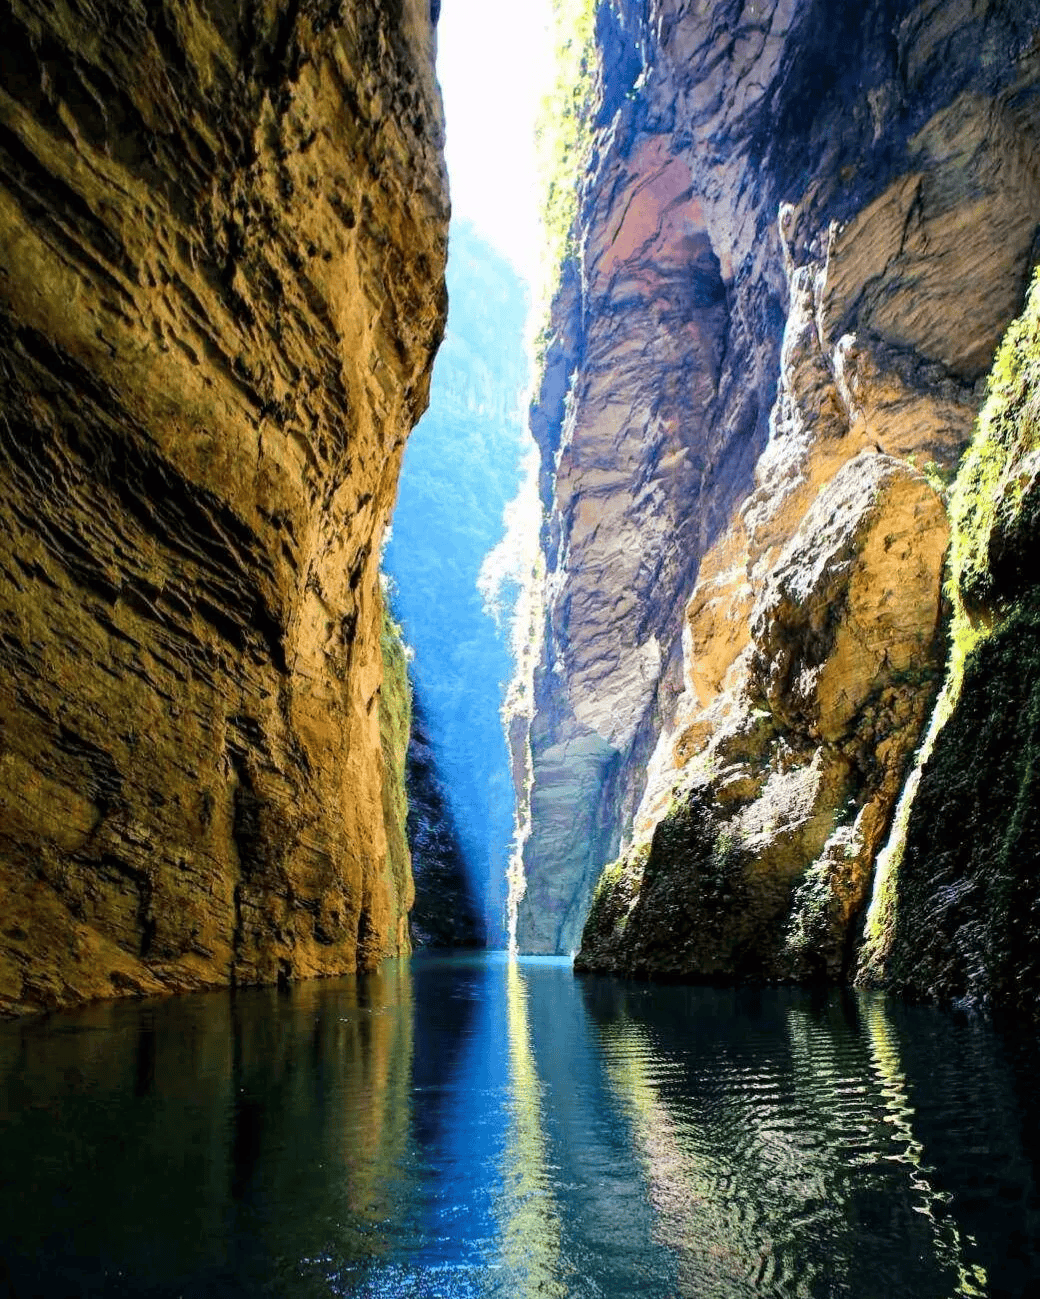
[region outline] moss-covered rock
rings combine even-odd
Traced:
[[[959,472],[951,501],[952,542],[951,553],[951,583],[958,606],[958,621],[964,625],[990,621],[992,615],[1010,611],[1018,600],[1028,600],[1040,580],[1035,561],[1035,545],[1040,525],[1040,274],[1036,276],[1024,311],[1010,326],[994,361],[986,402],[980,414],[976,433]]]
[[[380,644],[383,666],[383,679],[379,699],[380,740],[383,765],[382,800],[387,842],[387,868],[396,888],[400,904],[401,928],[398,944],[401,953],[409,951],[408,930],[404,915],[412,908],[415,896],[407,829],[408,805],[406,786],[406,767],[411,729],[412,705],[406,652],[401,629],[383,604]]]
[[[1035,1009],[1040,988],[1040,606],[1016,608],[969,656],[964,669],[960,700],[938,738],[923,773],[909,821],[891,916],[890,952],[884,967],[884,982],[905,993]]]
[[[790,884],[763,892],[752,887],[753,862],[747,848],[723,821],[706,785],[682,793],[658,825],[649,844],[641,844],[604,870],[597,887],[574,967],[584,971],[602,970],[637,975],[710,978],[764,973],[773,950],[780,917],[790,893]]]
[[[1010,327],[995,360],[986,403],[953,490],[950,594],[955,604],[947,679],[900,842],[893,846],[892,863],[872,906],[863,977],[906,993],[1036,1011],[1040,978],[1040,584],[1035,558],[1040,526],[1040,275],[1036,277],[1023,314]]]

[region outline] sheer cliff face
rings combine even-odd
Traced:
[[[96,996],[348,971],[406,947],[407,887],[386,864],[378,701],[381,680],[378,546],[393,500],[403,440],[426,404],[431,360],[443,326],[447,202],[429,6],[422,0],[347,6],[326,0],[92,5],[15,0],[0,7],[0,890],[0,1007],[26,1009]]]
[[[909,758],[921,734],[943,661],[941,572],[948,531],[941,490],[967,440],[1000,332],[1020,309],[1040,225],[1040,22],[1031,4],[677,3],[615,3],[600,6],[601,76],[595,91],[592,172],[582,190],[573,261],[563,269],[533,426],[542,446],[547,571],[545,637],[530,729],[533,775],[518,941],[522,950],[574,950],[599,883],[580,962],[591,967],[708,975],[750,972],[801,976],[842,969]]]
[[[944,687],[917,764],[902,799],[896,834],[880,861],[869,912],[860,977],[915,995],[955,999],[1036,1014],[1040,1001],[1040,797],[1037,756],[1040,715],[1040,610],[1036,548],[1040,525],[1040,274],[1036,275],[1024,312],[1007,332],[991,374],[987,397],[950,498],[952,537],[948,583],[953,603],[950,658]]]

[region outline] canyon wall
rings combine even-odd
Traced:
[[[1040,623],[1037,585],[1038,475],[1040,468],[1040,273],[1036,276],[1024,311],[1001,344],[975,434],[951,494],[950,592],[953,603],[950,663],[926,742],[903,795],[892,838],[879,862],[868,916],[859,977],[910,995],[961,1000],[998,1009],[1036,1013],[1040,979],[1040,793],[1036,760],[1040,707]]]
[[[416,898],[409,916],[410,937],[414,948],[484,947],[487,939],[482,899],[478,896],[461,839],[455,826],[450,794],[443,777],[443,768],[419,699],[413,698],[410,739],[407,752],[406,779],[407,803],[407,835]]]
[[[12,0],[0,8],[0,1009],[26,1010],[95,997],[345,972],[407,949],[408,879],[388,858],[380,729],[379,544],[392,506],[404,440],[427,403],[432,358],[443,328],[447,201],[430,8],[425,0],[347,6],[336,0],[165,0],[156,4]]]
[[[747,3],[613,2],[599,4],[584,119],[588,168],[556,294],[531,424],[542,451],[544,612],[528,731],[532,772],[518,933],[521,951],[579,951],[578,967],[686,977],[831,977],[850,973],[875,865],[945,670],[943,563],[950,533],[945,494],[972,429],[996,346],[1020,308],[1040,245],[1040,17],[1029,3],[874,3],[854,7],[818,0]]]

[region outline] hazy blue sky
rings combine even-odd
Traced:
[[[438,40],[438,71],[444,96],[447,125],[447,156],[455,217],[469,218],[485,238],[503,253],[527,280],[533,280],[538,241],[537,196],[533,134],[534,118],[548,84],[550,0],[442,0]]]

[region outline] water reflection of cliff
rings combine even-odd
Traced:
[[[675,989],[665,993],[586,983],[588,1008],[600,1027],[605,1071],[642,1162],[648,1197],[655,1210],[653,1236],[675,1256],[679,1293],[698,1297],[754,1295],[988,1294],[986,1272],[927,1168],[883,1000],[829,1001],[814,1008],[802,997]]]
[[[506,983],[511,1091],[504,1185],[501,1205],[502,1253],[512,1294],[527,1299],[545,1295],[547,1299],[565,1299],[570,1292],[563,1279],[561,1264],[561,1223],[542,1111],[543,1096],[531,1046],[528,1012],[528,993],[525,977],[514,960],[506,966]]]
[[[535,958],[522,961],[517,968],[525,989],[524,1008],[533,1074],[537,1077],[540,1163],[551,1183],[559,1220],[557,1276],[567,1285],[567,1296],[639,1296],[643,1299],[663,1299],[674,1294],[672,1259],[653,1237],[654,1212],[646,1197],[641,1170],[605,1076],[595,1020],[588,1014],[581,984],[575,980],[565,958]]]
[[[5,1168],[21,1170],[0,1180],[0,1258],[7,1258],[13,1293],[140,1294],[145,1280],[157,1293],[196,1292],[200,1279],[221,1295],[269,1293],[324,1294],[348,1259],[354,1272],[402,1243],[414,1226],[409,1168],[412,1013],[409,966],[394,961],[380,975],[300,985],[287,994],[267,989],[141,1005],[103,1004],[63,1017],[58,1027],[37,1020],[0,1036],[0,1110]]]
[[[643,1299],[843,1296],[848,1299],[1031,1295],[1040,1257],[1038,1046],[926,1008],[901,1007],[879,997],[665,987],[574,978],[565,960],[521,961],[473,954],[465,959],[427,956],[367,978],[128,1005],[122,1002],[0,1027],[0,1294],[243,1298],[266,1294],[374,1299]]]

